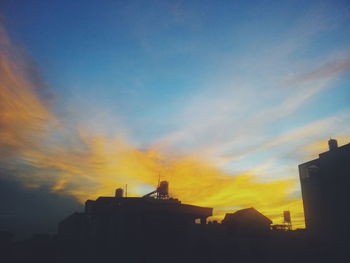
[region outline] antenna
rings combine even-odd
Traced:
[[[159,189],[160,185],[160,173],[158,173],[158,181],[157,190]],[[157,199],[159,196],[158,190],[157,193]]]
[[[284,223],[287,223],[287,226],[289,231],[292,230],[292,224],[290,211],[283,211]]]

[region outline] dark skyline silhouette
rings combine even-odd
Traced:
[[[238,210],[233,213],[227,213],[222,222],[212,221],[207,222],[207,218],[212,215],[214,209],[186,204],[169,196],[170,187],[168,182],[162,181],[155,190],[141,197],[126,197],[122,189],[117,189],[114,197],[100,197],[95,200],[86,200],[84,211],[77,211],[60,221],[57,233],[37,234],[26,240],[14,242],[12,233],[8,231],[0,231],[0,244],[2,248],[2,258],[10,262],[58,262],[105,262],[117,260],[125,262],[217,262],[225,261],[264,262],[326,262],[333,259],[337,261],[347,257],[349,230],[343,226],[348,221],[349,212],[343,207],[347,204],[346,189],[348,183],[350,143],[338,147],[336,140],[332,139],[329,143],[329,151],[319,154],[320,158],[299,165],[300,177],[305,205],[306,229],[291,230],[288,225],[274,225],[270,219],[252,207]],[[289,212],[283,212],[286,223],[290,223]],[[330,185],[333,180],[337,181]]]

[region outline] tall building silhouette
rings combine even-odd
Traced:
[[[350,196],[350,143],[339,147],[336,140],[332,139],[328,140],[329,151],[319,154],[319,158],[309,161],[299,165],[299,172],[303,201],[306,227],[308,232],[315,237],[331,240],[344,239],[349,232],[348,227],[350,220],[350,212],[349,208]]]

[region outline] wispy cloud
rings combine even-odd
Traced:
[[[1,77],[0,89],[1,93],[1,152],[2,160],[0,167],[14,175],[29,187],[49,186],[53,192],[74,196],[81,201],[102,195],[113,194],[114,188],[129,183],[130,194],[145,194],[143,186],[153,187],[157,182],[157,177],[160,173],[162,178],[170,181],[172,195],[179,198],[184,202],[215,207],[215,216],[220,219],[225,211],[253,205],[258,209],[273,218],[278,218],[281,211],[287,207],[299,214],[301,204],[299,198],[290,198],[290,192],[297,181],[289,179],[282,179],[266,182],[260,182],[250,174],[233,174],[223,171],[214,163],[202,157],[201,152],[183,153],[175,151],[171,154],[159,151],[155,148],[139,149],[121,135],[111,135],[80,125],[76,126],[71,122],[60,119],[40,95],[40,83],[33,84],[26,76],[27,65],[23,67],[22,59],[8,55],[16,51],[9,40],[2,42],[0,71]]]
[[[36,146],[34,142],[44,135],[48,126],[55,119],[48,109],[48,102],[44,100],[41,94],[44,84],[40,85],[36,78],[32,69],[32,64],[22,57],[19,58],[19,50],[15,51],[3,27],[0,26],[0,101],[0,153],[1,159],[5,159],[9,157],[13,154],[21,151],[25,148],[31,148]]]
[[[336,77],[344,73],[346,73],[350,71],[350,50],[347,50],[342,58],[337,58],[337,57],[332,60],[326,62],[326,63],[315,69],[310,72],[305,73],[294,77],[287,81],[287,85],[290,85],[301,84],[305,82],[313,81],[323,79],[327,79],[331,78]]]
[[[237,158],[248,150],[264,143],[265,138],[280,136],[277,132],[271,131],[272,127],[281,127],[286,126],[287,120],[303,115],[299,109],[305,110],[312,99],[325,91],[336,87],[337,81],[349,71],[350,54],[348,49],[340,50],[336,49],[330,50],[327,54],[309,58],[301,57],[297,54],[305,52],[319,35],[334,29],[340,22],[326,15],[323,7],[305,15],[290,32],[285,33],[286,37],[269,47],[269,49],[254,52],[254,57],[244,56],[243,60],[232,58],[228,55],[222,64],[223,73],[213,73],[214,77],[209,77],[204,89],[192,95],[187,104],[174,121],[178,124],[178,129],[165,135],[154,143],[154,147],[165,150],[179,149],[184,151],[199,150],[203,153],[215,156],[224,155],[229,152],[236,152]],[[332,20],[332,23],[324,22]]]

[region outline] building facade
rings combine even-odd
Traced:
[[[309,233],[318,237],[323,237],[329,239],[336,239],[340,237],[344,237],[349,233],[348,226],[350,219],[350,212],[349,208],[350,196],[350,143],[339,147],[336,140],[332,139],[328,141],[329,147],[329,151],[319,154],[319,158],[309,161],[299,165],[299,173],[304,209],[306,228]]]

